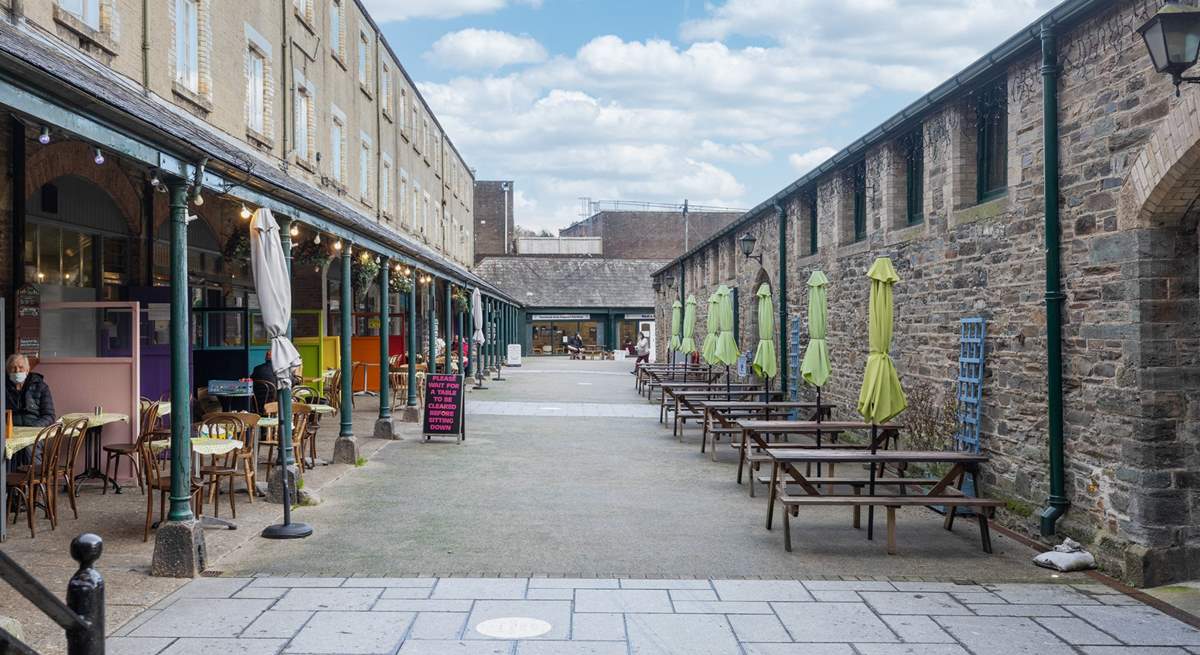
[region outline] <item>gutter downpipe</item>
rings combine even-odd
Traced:
[[[149,62],[150,52],[149,27],[149,0],[142,0],[142,37],[141,41],[142,59],[142,84],[144,94],[149,92],[150,65]]]
[[[1047,338],[1047,407],[1049,446],[1049,496],[1046,507],[1040,511],[1040,532],[1043,537],[1054,536],[1057,520],[1065,514],[1070,504],[1065,494],[1065,468],[1063,422],[1062,311],[1065,297],[1061,287],[1059,196],[1059,149],[1057,85],[1059,70],[1057,65],[1056,44],[1053,24],[1049,20],[1041,26],[1043,97],[1045,235]]]
[[[778,314],[779,326],[776,331],[779,338],[780,380],[783,392],[789,392],[788,365],[788,324],[787,251],[787,215],[783,205],[777,202],[775,208],[777,212],[778,232]]]

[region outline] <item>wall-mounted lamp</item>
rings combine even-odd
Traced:
[[[747,259],[756,259],[761,266],[763,262],[763,257],[761,253],[757,255],[753,254],[757,240],[751,233],[748,232],[738,239],[739,246],[743,255]]]
[[[39,135],[38,140],[40,144],[44,145],[48,145],[51,140],[51,135],[50,130],[47,126],[42,126]]]
[[[94,150],[94,163],[97,165],[102,165],[106,162],[103,152],[99,147]]]

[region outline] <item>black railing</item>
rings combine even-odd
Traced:
[[[71,544],[71,556],[80,564],[78,569],[67,585],[66,604],[6,554],[0,550],[0,577],[45,615],[59,625],[65,632],[68,655],[102,655],[105,651],[105,611],[103,578],[94,567],[102,552],[102,539],[95,534],[85,533],[75,538]],[[0,653],[13,653],[37,655],[35,651],[0,627]]]

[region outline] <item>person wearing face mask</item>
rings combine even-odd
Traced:
[[[45,427],[53,423],[56,419],[54,404],[50,389],[41,374],[31,372],[28,358],[20,354],[14,354],[9,356],[6,362],[6,387],[7,407],[13,413],[13,426]],[[27,449],[14,456],[10,464],[15,467],[30,464],[30,454]]]

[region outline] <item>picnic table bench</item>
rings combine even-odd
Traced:
[[[716,462],[717,442],[721,435],[741,435],[742,429],[737,423],[738,420],[772,420],[771,413],[778,411],[807,410],[809,420],[828,420],[835,405],[803,401],[773,401],[767,404],[759,400],[742,400],[730,401],[721,399],[698,401],[704,412],[703,423],[704,430],[701,443],[701,453],[705,453],[706,445],[711,436],[712,442],[711,459]],[[731,445],[739,446],[731,441]]]
[[[957,507],[969,507],[973,509],[979,524],[982,549],[987,553],[992,553],[988,519],[997,507],[1003,506],[1004,501],[966,496],[961,489],[965,475],[970,474],[979,489],[978,468],[989,459],[986,455],[954,451],[872,450],[805,450],[771,447],[765,451],[773,461],[766,527],[771,530],[775,501],[779,501],[783,512],[786,550],[791,552],[790,516],[797,515],[800,506],[849,506],[855,508],[854,527],[858,527],[859,511],[864,505],[869,508],[868,539],[873,538],[873,508],[880,505],[886,509],[887,552],[895,555],[895,512],[900,506],[944,506],[946,511],[943,528],[952,530]],[[878,478],[875,473],[876,468],[892,464],[909,464],[914,463],[952,463],[951,469],[939,479]],[[808,478],[797,468],[799,463],[814,464],[859,463],[869,465],[870,475],[864,484],[860,479]],[[823,493],[819,488],[848,484],[856,490],[853,495]],[[897,487],[899,493],[877,494],[877,488],[882,487]],[[912,486],[929,487],[922,493],[905,493]],[[789,476],[789,480],[781,480],[781,471]],[[868,490],[867,496],[860,493],[864,487]]]
[[[762,463],[769,462],[770,458],[765,452],[768,448],[829,449],[859,449],[866,448],[873,451],[886,444],[889,440],[898,441],[899,431],[903,426],[896,424],[875,424],[859,421],[781,421],[740,420],[736,423],[743,433],[739,448],[738,485],[742,482],[744,468],[750,468],[752,474]],[[845,431],[871,431],[871,439],[867,445],[849,444],[836,444],[836,438]],[[813,438],[813,442],[769,442],[761,436],[766,434],[783,435],[805,435]],[[749,490],[751,497],[755,495],[754,479],[750,479]],[[822,440],[827,434],[835,441],[831,444],[823,444]],[[818,476],[822,473],[818,464]]]
[[[772,398],[783,399],[783,392],[778,390],[767,392],[762,385],[754,383],[741,383],[737,384],[715,386],[709,385],[683,387],[675,385],[664,386],[660,402],[660,422],[665,422],[665,416],[673,411],[678,418],[682,407],[692,416],[697,418],[702,416],[702,409],[695,405],[697,401],[707,399],[747,399],[760,398],[769,393]]]
[[[716,381],[722,373],[707,366],[658,364],[644,364],[637,368],[636,385],[640,394],[644,389],[649,397],[652,393],[652,387],[664,381],[698,381],[709,383]]]

